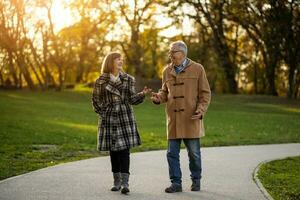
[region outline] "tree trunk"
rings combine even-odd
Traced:
[[[76,83],[78,83],[82,82],[84,71],[84,65],[83,61],[84,63],[84,58],[83,53],[80,53],[79,58],[79,63],[77,65],[76,76],[76,80],[75,78]]]
[[[84,62],[86,55],[85,56],[87,48],[86,46],[88,41],[87,40],[85,37],[81,37],[81,50],[79,56],[79,62],[77,66],[76,77],[76,83],[78,83],[82,82],[84,71]]]
[[[11,51],[8,51],[9,67],[10,74],[12,75],[14,82],[14,86],[18,87],[19,85],[19,81],[16,70],[14,66],[13,59],[13,55]]]
[[[267,89],[267,94],[273,95],[274,96],[278,96],[278,94],[276,90],[275,81],[275,70],[277,66],[278,61],[277,60],[276,56],[273,58],[269,59],[268,65],[266,67],[266,72],[268,84]]]
[[[35,87],[29,72],[26,66],[26,64],[24,60],[23,55],[18,55],[20,56],[16,59],[17,63],[18,66],[28,86],[32,91],[33,89],[34,91]]]
[[[257,82],[258,79],[257,74],[258,74],[257,70],[258,66],[258,64],[255,60],[254,67],[253,81],[254,87],[254,94],[258,94],[258,80]]]
[[[41,62],[42,63],[39,56],[38,55],[33,45],[32,41],[27,42],[29,43],[32,54],[35,62],[39,69],[39,73],[40,73],[42,80],[40,78],[32,63],[29,63],[32,65],[30,65],[36,76],[38,80],[41,87],[42,88],[47,88],[47,84],[46,75],[43,70],[41,64],[42,66]],[[28,62],[30,62],[29,59]]]
[[[43,33],[42,31],[43,48],[43,58],[42,65],[44,66],[45,70],[45,85],[46,89],[49,88],[49,83],[52,83],[55,88],[56,86],[56,84],[53,76],[52,76],[47,63],[48,63],[48,38],[47,33]]]
[[[19,84],[18,88],[21,89],[23,88],[23,82],[22,77],[22,73],[20,70],[19,75]]]
[[[62,66],[60,65],[58,66],[59,72],[59,84],[58,91],[61,91],[63,87],[63,77]]]
[[[289,65],[288,84],[289,82],[288,88],[287,97],[291,99],[292,98],[293,98],[295,84],[294,79],[295,81],[296,64],[294,62],[290,62]]]
[[[221,45],[223,44],[219,41],[215,40],[215,45],[217,52],[221,65],[224,70],[228,85],[229,92],[233,94],[237,94],[238,92],[237,87],[237,83],[235,79],[235,67],[234,63],[232,63],[230,59],[227,45]]]
[[[43,82],[37,72],[35,68],[32,63],[29,62],[31,61],[27,61],[29,66],[30,66],[36,78],[37,79],[39,84],[42,89],[44,85]]]
[[[299,91],[300,87],[299,89],[300,85],[300,68],[299,66],[296,74],[295,88],[293,96],[294,96],[294,99],[297,99],[298,97]]]
[[[4,85],[4,79],[2,74],[3,68],[4,67],[0,66],[0,85]]]
[[[138,30],[133,30],[136,28],[132,28],[131,41],[131,49],[130,49],[132,53],[131,60],[132,63],[131,64],[134,69],[135,75],[141,77],[143,76],[143,72],[141,68],[141,58],[142,54],[141,53],[141,49],[139,43],[138,44],[139,39],[139,35]]]

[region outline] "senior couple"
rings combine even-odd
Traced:
[[[172,42],[169,48],[169,56],[171,63],[166,66],[163,71],[161,88],[157,93],[151,92],[151,99],[154,104],[159,104],[166,103],[167,135],[168,142],[167,157],[169,169],[170,186],[165,189],[166,193],[182,192],[182,177],[179,158],[180,148],[182,140],[187,149],[189,160],[190,175],[192,182],[191,187],[191,191],[200,191],[201,185],[201,175],[202,169],[201,162],[200,137],[204,136],[204,130],[203,119],[209,105],[211,97],[211,93],[208,81],[203,66],[187,58],[187,45],[182,41]],[[146,95],[152,91],[146,87],[140,92],[135,92],[135,78],[126,73],[122,70],[123,62],[121,54],[114,52],[107,55],[104,60],[102,65],[101,74],[95,83],[92,96],[92,103],[95,112],[99,114],[98,140],[97,149],[100,151],[109,151],[113,176],[113,184],[112,191],[119,191],[123,194],[129,193],[129,184],[130,148],[140,145],[141,141],[137,127],[133,111],[132,106],[142,103]]]

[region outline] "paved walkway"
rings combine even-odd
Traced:
[[[286,157],[300,155],[300,143],[295,144],[265,145],[221,147],[202,148],[203,166],[202,192],[192,192],[189,190],[190,184],[187,154],[185,150],[181,150],[181,166],[183,174],[183,193],[169,194],[164,193],[164,188],[169,185],[167,163],[165,155],[165,151],[156,151],[131,154],[131,167],[130,186],[131,192],[129,196],[122,195],[118,192],[111,192],[112,175],[110,171],[110,163],[108,157],[102,157],[73,162],[42,169],[30,173],[15,177],[10,178],[0,182],[0,199],[3,200],[69,200],[113,200],[117,199],[156,200],[174,200],[181,199],[188,200],[192,199],[211,200],[260,200],[265,198],[253,180],[253,173],[255,168],[262,162],[266,160]]]

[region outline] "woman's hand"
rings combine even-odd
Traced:
[[[151,92],[152,90],[153,89],[146,87],[148,86],[145,86],[142,92],[144,95],[145,95]]]

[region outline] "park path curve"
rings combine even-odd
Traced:
[[[109,157],[100,157],[57,165],[7,179],[0,182],[0,200],[118,200],[122,199],[139,200],[175,200],[180,199],[189,200],[193,199],[210,200],[262,200],[266,198],[253,180],[253,173],[256,167],[263,161],[300,155],[300,143],[293,143],[289,144],[257,145],[241,146],[219,147],[210,147],[201,149],[203,166],[202,192],[192,192],[189,190],[190,184],[187,153],[183,148],[181,151],[181,165],[183,177],[183,193],[169,194],[164,193],[164,188],[169,185],[167,164],[165,151],[154,151],[139,153],[132,153],[131,158],[130,195],[122,195],[118,192],[111,192],[112,175],[110,171],[110,164]]]

